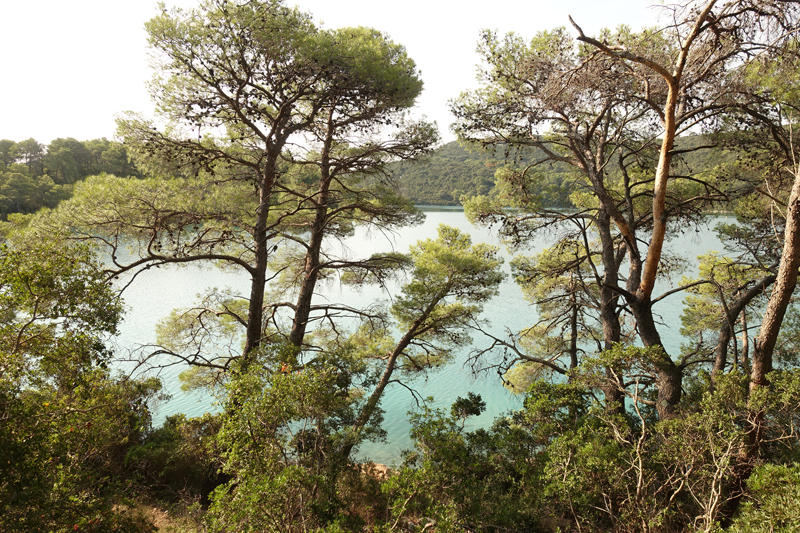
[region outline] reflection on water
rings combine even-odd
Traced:
[[[142,274],[124,293],[128,310],[117,343],[122,353],[138,345],[155,343],[155,325],[174,309],[191,306],[197,299],[197,295],[212,287],[227,288],[244,295],[249,293],[249,277],[243,273],[239,274],[208,267],[189,265],[153,269]],[[481,394],[487,405],[486,413],[468,422],[475,426],[485,426],[502,413],[521,407],[521,399],[504,389],[497,373],[475,375],[465,366],[467,350],[451,364],[411,383],[422,398],[433,396],[433,406],[447,408],[459,396],[464,396],[470,391]],[[393,250],[403,252],[420,239],[435,238],[438,225],[444,223],[471,234],[474,242],[500,243],[492,231],[475,228],[468,223],[460,207],[425,207],[426,219],[422,225],[404,229],[394,234],[359,231],[343,244],[355,256],[368,256],[375,252]],[[411,448],[407,412],[416,409],[416,402],[407,389],[399,386],[389,386],[381,405],[386,410],[384,426],[388,433],[389,444],[368,444],[361,447],[361,455],[383,463],[396,461],[401,450]],[[536,320],[535,309],[523,300],[520,289],[509,278],[501,287],[499,296],[486,304],[482,317],[490,322],[490,331],[499,336],[508,330],[514,332],[533,324]],[[195,416],[218,408],[208,395],[182,392],[177,375],[186,368],[174,366],[161,370],[160,374],[172,399],[159,406],[155,419],[156,424],[161,424],[166,416],[177,413]],[[677,236],[668,244],[671,250],[683,253],[691,266],[685,274],[694,275],[697,256],[710,250],[723,250],[711,229],[720,218],[714,218],[706,227]],[[658,303],[654,311],[663,319],[662,338],[671,353],[676,353],[680,343],[680,313],[683,305],[681,294],[675,294]],[[328,286],[321,289],[322,296],[333,302],[344,302],[355,307],[368,304],[377,298],[387,299],[387,295],[375,290],[360,290]],[[555,235],[546,233],[525,253],[536,253],[554,242]],[[655,292],[667,290],[681,279],[679,274],[660,284]],[[503,250],[507,273],[510,255]],[[474,337],[474,344],[478,347],[487,343]]]

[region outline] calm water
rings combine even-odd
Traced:
[[[154,269],[140,275],[124,294],[128,310],[117,341],[119,352],[124,353],[140,345],[155,342],[155,324],[176,308],[187,307],[195,303],[197,294],[211,287],[230,288],[242,294],[249,294],[249,277],[212,268],[186,266]],[[488,425],[499,414],[521,407],[521,398],[505,390],[496,372],[475,376],[465,364],[468,349],[448,366],[412,383],[422,397],[434,396],[434,406],[447,408],[459,396],[465,396],[470,391],[481,394],[487,405],[486,413],[471,421],[472,426]],[[393,235],[359,232],[345,243],[353,255],[366,257],[375,252],[393,250],[404,252],[418,240],[436,237],[436,230],[441,222],[471,234],[474,242],[500,243],[490,231],[475,228],[468,223],[461,209],[426,208],[426,221],[420,226],[405,229]],[[416,409],[415,400],[406,388],[395,385],[387,389],[382,404],[386,412],[384,426],[388,433],[389,445],[362,445],[360,455],[381,463],[391,463],[397,460],[400,451],[411,447],[407,412]],[[536,319],[535,309],[524,301],[520,289],[509,279],[501,288],[499,296],[485,306],[483,317],[490,321],[490,330],[498,336],[506,330],[516,331],[534,323]],[[162,370],[160,374],[172,399],[158,406],[154,423],[161,424],[166,416],[177,413],[195,416],[218,408],[208,395],[182,392],[177,376],[184,369],[176,366]],[[669,248],[683,253],[691,266],[685,273],[692,276],[696,256],[711,250],[723,250],[712,230],[717,218],[698,232],[692,230],[673,239]],[[655,311],[663,318],[662,337],[672,353],[677,351],[680,343],[679,328],[683,296],[676,294],[659,303]],[[388,295],[375,291],[356,291],[334,287],[323,287],[323,297],[355,306],[368,303],[377,298],[387,299]],[[552,244],[556,236],[549,235],[535,242],[528,253],[534,253]],[[479,347],[488,343],[474,336],[474,345]],[[510,256],[503,250],[507,273]],[[665,290],[671,285],[668,281],[661,284],[660,289]],[[671,281],[676,283],[681,279],[679,274]]]

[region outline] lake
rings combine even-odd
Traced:
[[[197,266],[177,266],[150,270],[141,274],[124,293],[127,311],[116,341],[118,353],[125,353],[139,345],[155,343],[155,325],[175,308],[188,307],[195,303],[197,294],[211,287],[229,288],[242,294],[249,294],[249,279],[246,275]],[[497,415],[522,407],[522,398],[505,390],[497,373],[474,375],[465,364],[468,350],[464,350],[453,363],[411,383],[421,396],[434,398],[433,406],[447,409],[458,396],[466,396],[468,392],[480,393],[487,405],[486,413],[468,421],[468,427],[488,426]],[[422,225],[404,229],[394,234],[359,231],[344,243],[356,256],[367,256],[377,252],[392,250],[404,252],[417,241],[436,237],[439,224],[447,224],[469,233],[474,241],[500,245],[498,238],[489,230],[473,227],[466,219],[461,208],[423,208],[427,218]],[[389,444],[366,444],[361,447],[359,457],[387,464],[396,463],[402,450],[412,448],[407,413],[417,408],[415,400],[406,388],[390,384],[381,405],[386,412],[384,426],[388,433]],[[500,294],[485,306],[483,316],[491,325],[490,330],[498,336],[507,329],[515,332],[534,323],[536,319],[535,309],[523,299],[521,291],[509,278],[500,289]],[[177,375],[186,368],[174,366],[161,370],[160,376],[171,399],[157,406],[153,422],[159,426],[167,416],[178,413],[194,416],[218,409],[210,395],[182,392]],[[675,236],[668,245],[671,250],[682,252],[690,266],[684,274],[694,275],[697,256],[710,250],[723,251],[712,227],[723,218],[714,216],[705,227]],[[675,294],[658,303],[655,310],[662,318],[661,336],[671,353],[677,352],[680,342],[680,314],[683,306],[681,294]],[[327,286],[321,289],[322,297],[354,306],[389,297],[379,292]],[[550,246],[556,237],[546,235],[534,242],[526,253],[534,253]],[[679,275],[657,287],[655,295],[681,280]],[[473,335],[475,347],[486,345],[487,341]],[[507,273],[510,256],[501,245]]]

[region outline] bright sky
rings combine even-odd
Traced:
[[[115,136],[114,115],[129,110],[151,115],[153,107],[144,83],[150,78],[144,22],[157,14],[157,0],[29,0],[24,2],[4,1],[2,8],[3,27],[0,31],[0,50],[4,50],[0,86],[0,139],[19,141],[32,137],[45,144],[59,137],[73,137],[82,140]],[[402,2],[383,2],[375,0],[286,0],[313,14],[316,21],[328,28],[348,26],[370,26],[389,34],[394,41],[405,45],[421,71],[426,86],[416,112],[436,121],[445,142],[454,139],[448,128],[452,120],[446,103],[464,90],[475,86],[476,44],[480,29],[489,28],[505,33],[511,30],[529,38],[538,30],[570,25],[567,16],[571,15],[587,34],[595,34],[601,28],[627,24],[636,29],[657,23],[658,8],[650,7],[659,0],[498,0],[468,4],[449,0],[406,0]],[[166,5],[196,6],[196,0],[167,0]]]

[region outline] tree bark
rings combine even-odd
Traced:
[[[660,112],[664,133],[655,177],[652,206],[653,228],[646,258],[643,263],[636,264],[639,258],[635,257],[637,244],[633,236],[631,227],[620,216],[614,216],[614,221],[629,242],[631,259],[631,273],[627,298],[635,316],[640,337],[645,346],[660,346],[663,354],[655,363],[659,390],[657,409],[661,418],[673,416],[677,404],[680,400],[683,369],[672,361],[665,351],[653,319],[651,298],[659,270],[667,224],[666,200],[673,148],[678,125],[681,120],[679,104],[683,74],[696,40],[703,33],[705,22],[717,0],[709,0],[698,13],[691,28],[684,39],[672,70],[652,59],[634,54],[623,47],[613,46],[585,35],[580,27],[570,17],[570,21],[579,33],[578,40],[587,43],[605,54],[623,61],[641,64],[661,77],[667,85],[667,95]],[[640,283],[635,289],[630,286],[633,279],[639,279]]]
[[[628,300],[635,318],[639,336],[646,347],[659,347],[659,352],[652,361],[656,374],[656,385],[658,392],[656,408],[660,419],[664,420],[673,417],[682,395],[682,388],[683,368],[671,359],[664,348],[661,338],[656,326],[652,311],[652,304],[648,296],[644,298],[635,298]]]
[[[304,339],[311,310],[311,305],[317,281],[319,276],[321,247],[323,239],[327,210],[327,194],[321,194],[318,198],[319,202],[315,209],[315,219],[312,225],[311,236],[308,249],[304,261],[304,269],[291,330],[289,336],[289,342],[296,347],[301,347]]]
[[[606,210],[602,209],[598,212],[597,225],[600,237],[604,271],[602,283],[600,290],[600,315],[603,334],[603,348],[608,351],[621,341],[621,327],[617,310],[619,293],[613,289],[619,283],[618,264],[614,240],[611,231],[611,219]],[[622,370],[618,368],[607,367],[605,371],[606,375],[606,384],[603,391],[605,397],[606,409],[610,414],[623,414],[625,410],[625,400]]]
[[[766,375],[772,371],[773,354],[780,328],[797,283],[798,271],[800,267],[800,171],[797,171],[787,208],[783,250],[777,276],[758,335],[754,343],[750,381],[750,394],[751,402],[754,394],[760,387],[768,387],[770,383]],[[760,446],[760,435],[763,412],[751,410],[751,426],[749,430],[753,452]]]
[[[724,372],[727,361],[728,345],[734,334],[734,326],[739,316],[750,302],[756,297],[766,290],[776,279],[776,275],[770,275],[762,279],[758,284],[747,291],[728,308],[727,316],[723,322],[719,332],[717,345],[715,351],[715,362],[713,367],[711,376],[713,385],[720,374]]]
[[[314,219],[312,223],[310,240],[305,257],[305,262],[302,280],[295,309],[295,314],[288,341],[299,349],[302,345],[311,311],[311,305],[320,269],[320,253],[327,223],[329,194],[332,176],[331,175],[330,154],[332,143],[333,126],[329,116],[328,125],[328,131],[321,154],[320,176],[319,189],[314,199]]]
[[[745,491],[745,486],[760,452],[763,435],[765,412],[754,399],[759,389],[771,386],[767,376],[772,370],[773,354],[782,321],[797,283],[798,271],[800,267],[800,169],[797,169],[787,208],[783,250],[777,277],[763,318],[758,337],[755,339],[749,385],[748,416],[746,427],[746,446],[745,451],[734,471],[730,498],[723,513],[724,517],[723,526],[729,523],[738,508]]]
[[[278,155],[281,148],[268,152],[265,168],[259,186],[259,204],[256,215],[256,221],[252,231],[254,243],[254,263],[251,272],[251,290],[249,302],[246,335],[241,372],[245,372],[253,357],[253,351],[260,346],[262,338],[264,299],[268,262],[268,246],[267,223],[269,215],[272,194],[275,181]]]

